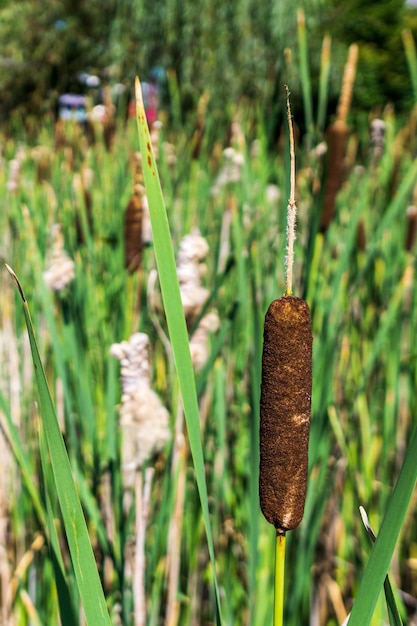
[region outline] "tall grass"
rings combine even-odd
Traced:
[[[417,176],[415,161],[415,113],[400,121],[388,107],[384,114],[385,145],[381,156],[374,155],[367,131],[348,137],[346,177],[337,197],[334,216],[325,234],[317,232],[318,197],[326,179],[319,152],[298,151],[298,232],[294,291],[306,295],[312,312],[314,351],[309,483],[303,523],[287,539],[287,579],[285,624],[338,624],[346,617],[358,588],[371,549],[357,509],[364,504],[375,529],[380,527],[415,425],[417,372],[413,339],[416,335],[415,249],[406,251],[407,206],[413,203]],[[88,150],[75,134],[72,150],[53,151],[52,133],[42,128],[42,143],[49,151],[50,166],[47,180],[37,182],[37,152],[25,144],[17,189],[8,190],[9,164],[19,148],[15,141],[4,138],[0,176],[0,255],[17,272],[30,305],[40,352],[74,473],[110,615],[115,624],[132,625],[132,586],[127,565],[135,530],[134,506],[124,508],[120,466],[121,446],[117,407],[120,401],[117,366],[108,348],[140,328],[150,335],[153,355],[152,385],[169,410],[173,427],[178,407],[178,391],[170,353],[166,352],[147,304],[147,279],[155,264],[153,245],[144,249],[142,271],[131,276],[124,268],[123,211],[131,194],[133,153],[137,150],[136,128],[119,128],[112,154],[106,152],[101,138]],[[257,490],[260,353],[263,316],[269,302],[285,289],[279,262],[285,247],[286,177],[283,149],[268,152],[261,122],[256,127],[255,142],[248,142],[249,130],[242,121],[232,140],[241,162],[241,176],[220,186],[219,175],[227,160],[221,149],[206,146],[194,162],[182,136],[173,137],[177,146],[183,146],[173,166],[164,154],[163,141],[172,137],[163,129],[158,164],[174,250],[184,235],[196,225],[210,244],[205,281],[222,323],[212,340],[208,363],[196,376],[210,520],[224,624],[270,625],[273,602],[273,574],[271,562],[276,534],[260,515]],[[1,275],[0,391],[2,436],[9,444],[8,481],[0,497],[2,521],[0,543],[7,555],[9,576],[1,586],[11,590],[1,608],[17,625],[57,622],[58,608],[52,552],[32,546],[37,532],[47,533],[42,511],[47,507],[37,440],[34,380],[28,350],[21,304],[5,271]],[[212,624],[215,618],[212,572],[190,451],[187,446],[178,595],[180,603],[179,624]],[[170,447],[157,462],[146,536],[145,590],[148,601],[148,625],[164,620],[167,583],[168,528],[174,511],[175,478],[170,473]],[[412,500],[395,551],[391,578],[407,604],[417,594],[415,572],[415,504]],[[60,222],[67,252],[75,264],[75,279],[60,293],[47,290],[42,274],[48,260],[51,225]],[[74,180],[83,164],[93,169],[91,223],[88,218],[84,197]],[[64,544],[64,566],[73,603],[77,597]],[[370,623],[383,624],[386,605],[380,601]],[[365,234],[365,243],[358,244],[359,223]],[[158,322],[165,329],[162,307]]]

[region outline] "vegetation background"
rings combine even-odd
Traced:
[[[210,93],[209,113],[216,119],[229,115],[240,99],[244,98],[262,110],[280,118],[282,108],[278,103],[284,80],[290,78],[295,108],[301,88],[297,64],[297,8],[305,9],[309,42],[313,90],[317,93],[322,39],[326,31],[332,35],[332,66],[329,89],[334,110],[339,90],[339,79],[345,60],[347,47],[353,43],[361,43],[361,55],[354,98],[354,109],[365,110],[394,101],[398,110],[407,111],[413,102],[409,87],[409,79],[400,33],[405,28],[417,30],[415,10],[402,0],[375,1],[351,0],[342,4],[333,0],[311,0],[297,4],[290,1],[250,0],[228,3],[202,0],[178,2],[166,0],[125,3],[114,0],[84,2],[53,0],[46,5],[39,0],[2,1],[0,8],[0,88],[2,95],[0,110],[4,119],[12,111],[27,109],[43,114],[54,107],[56,96],[73,88],[77,73],[83,71],[95,72],[114,83],[120,81],[131,88],[136,73],[145,80],[153,67],[160,66],[173,74],[180,88],[182,117],[194,110],[203,91]],[[291,49],[293,72],[286,66],[284,49]]]
[[[202,281],[207,291],[206,308],[216,308],[221,328],[212,331],[204,365],[196,374],[210,512],[225,624],[271,625],[274,534],[260,515],[258,500],[258,414],[263,315],[270,301],[282,295],[288,167],[283,83],[289,83],[297,132],[297,198],[299,211],[294,294],[306,298],[311,308],[314,338],[314,372],[309,486],[304,521],[288,538],[286,624],[342,624],[352,604],[371,548],[357,511],[362,503],[378,531],[416,422],[416,361],[417,85],[417,63],[411,34],[417,35],[417,13],[400,0],[360,1],[312,0],[308,2],[168,0],[136,2],[2,1],[0,7],[0,257],[16,270],[29,301],[43,361],[71,461],[113,624],[135,625],[132,556],[137,527],[134,492],[122,482],[119,365],[109,349],[139,330],[150,336],[150,383],[168,412],[173,441],[147,463],[154,469],[146,536],[143,588],[147,601],[145,624],[196,625],[215,623],[212,576],[189,448],[177,446],[183,432],[172,356],[166,342],[152,243],[144,241],[140,262],[133,273],[125,267],[125,210],[141,182],[136,127],[121,111],[111,128],[94,123],[94,142],[78,125],[67,126],[65,138],[54,134],[56,102],[60,93],[78,89],[78,72],[98,73],[104,86],[123,83],[130,92],[136,73],[146,79],[153,67],[162,67],[166,74],[160,115],[165,124],[153,137],[175,251],[179,254],[183,238],[197,227],[209,244]],[[39,449],[35,384],[19,297],[5,272],[0,277],[0,416],[2,451],[0,457],[0,624],[58,624],[63,588],[70,598],[70,624],[84,624],[65,539],[56,520],[66,582],[58,580],[49,519],[61,520],[50,471]],[[417,543],[414,495],[393,559],[392,572],[404,623],[417,624]],[[351,104],[338,153],[331,139],[350,44],[360,46]],[[51,233],[59,222],[63,239],[54,238],[73,262],[73,279],[61,290],[49,290],[43,274],[55,258]],[[322,221],[328,184],[336,192],[329,219]],[[179,547],[177,580],[172,573],[172,527]],[[387,623],[384,603],[379,602],[372,624]],[[169,599],[174,586],[175,608],[168,615]],[[332,37],[330,51],[323,53],[326,36]]]

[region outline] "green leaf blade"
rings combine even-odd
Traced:
[[[218,625],[222,624],[219,587],[217,580],[213,541],[208,508],[208,496],[205,475],[204,460],[200,428],[200,419],[194,373],[190,353],[188,335],[182,304],[168,219],[148,128],[139,79],[136,79],[137,124],[140,148],[143,160],[143,171],[149,207],[156,261],[169,334],[182,397],[191,450],[206,532],[209,553],[213,571],[213,577],[216,602],[216,617]]]
[[[386,576],[395,547],[417,479],[417,428],[413,434],[396,484],[391,496],[383,521],[363,576],[352,610],[348,626],[366,626],[370,624],[375,607]]]
[[[25,319],[29,337],[39,397],[39,403],[55,482],[55,486],[59,501],[76,579],[88,626],[111,626],[111,621],[107,609],[104,595],[78,494],[72,475],[70,463],[55,412],[39,352],[28,305],[21,286],[16,276],[11,268],[7,267],[22,297]]]

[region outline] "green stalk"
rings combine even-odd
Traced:
[[[297,16],[298,35],[299,57],[299,67],[302,93],[305,115],[305,121],[307,132],[311,135],[314,128],[313,119],[312,93],[308,57],[307,39],[306,32],[305,15],[303,9],[298,9]]]
[[[323,40],[322,46],[319,85],[318,103],[317,126],[318,131],[323,132],[325,128],[326,117],[329,89],[330,67],[331,37],[327,34]]]
[[[409,69],[412,86],[413,90],[414,102],[417,103],[417,56],[415,44],[414,39],[412,33],[410,29],[404,29],[402,32],[402,37],[405,50],[406,57]]]
[[[284,584],[285,560],[286,534],[276,532],[275,555],[275,563],[274,606],[274,626],[283,626],[284,595]]]

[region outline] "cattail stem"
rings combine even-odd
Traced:
[[[136,473],[136,520],[137,524],[136,537],[135,562],[133,590],[134,598],[134,622],[135,626],[146,626],[146,606],[145,583],[145,537],[148,518],[152,479],[155,471],[153,467],[148,467],[145,472],[145,483],[143,487],[142,473],[140,468]]]
[[[287,104],[287,111],[289,131],[290,153],[290,195],[287,208],[287,243],[286,266],[286,287],[285,296],[292,296],[292,284],[294,253],[294,245],[296,229],[296,213],[295,190],[295,160],[294,137],[292,121],[288,86],[286,84]]]
[[[312,335],[310,311],[305,301],[292,295],[293,250],[296,224],[294,135],[292,127],[288,88],[286,85],[291,165],[291,185],[287,219],[286,291],[284,296],[272,302],[265,315],[260,404],[260,455],[259,492],[261,509],[267,521],[276,528],[274,603],[274,626],[283,626],[285,552],[285,537],[286,531],[296,528],[302,520],[306,495],[308,468],[308,447],[310,423],[312,374]]]
[[[187,452],[186,443],[184,435],[184,416],[182,403],[180,400],[178,408],[175,426],[175,436],[173,449],[172,468],[172,476],[176,489],[174,510],[170,522],[168,534],[168,549],[167,558],[168,564],[167,568],[168,572],[168,590],[166,608],[166,618],[165,622],[166,626],[177,626],[179,619],[180,606],[179,597],[179,590],[181,555],[181,531],[184,509],[187,464],[186,461]]]
[[[276,536],[275,551],[275,574],[274,597],[274,626],[283,626],[284,593],[284,583],[285,561],[286,533],[277,532]]]
[[[337,109],[336,120],[328,129],[328,147],[329,161],[320,226],[321,232],[325,233],[330,225],[334,215],[336,203],[336,198],[343,181],[344,168],[344,164],[348,134],[347,117],[349,113],[358,58],[358,45],[352,44],[349,49],[347,61],[344,70],[341,92]]]

